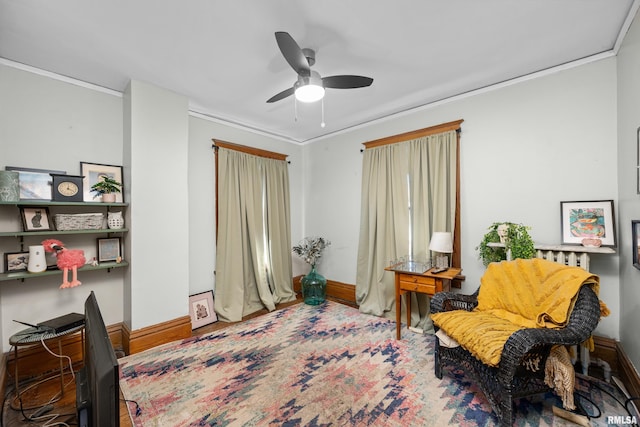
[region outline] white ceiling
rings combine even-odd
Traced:
[[[304,142],[447,98],[576,61],[583,61],[615,53],[638,7],[638,0],[446,0],[325,0],[319,1],[261,0],[0,0],[0,58],[122,92],[131,79],[144,81],[188,96],[191,111],[295,142]],[[375,79],[370,87],[346,90],[328,89],[324,100],[325,128],[321,127],[321,104],[297,104],[297,121],[293,96],[269,105],[265,100],[294,84],[297,75],[281,55],[274,36],[275,31],[287,31],[301,47],[317,50],[315,69],[323,76],[342,74],[364,75]]]

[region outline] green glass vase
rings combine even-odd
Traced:
[[[315,265],[312,265],[311,270],[308,274],[301,279],[301,285],[304,303],[310,305],[318,305],[324,302],[326,298],[326,279],[315,270]]]

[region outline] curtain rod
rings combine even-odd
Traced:
[[[459,135],[461,132],[462,131],[461,128],[457,128],[459,129],[455,129],[456,133]],[[363,153],[367,150],[364,148],[359,149],[360,153]],[[409,140],[410,139],[406,140],[409,141]],[[404,142],[403,140],[402,142]]]
[[[266,155],[259,154],[262,152],[267,153],[271,153],[265,150],[253,149],[250,147],[245,147],[247,149],[239,149],[234,151],[245,152],[243,153],[259,156],[257,157],[271,158],[277,160],[285,160],[287,164],[291,164],[291,160],[286,160],[284,159],[289,156],[283,155],[274,156]],[[212,149],[216,151],[221,147],[217,145],[212,143]],[[223,147],[221,148],[225,148],[234,149],[228,147]],[[238,145],[238,147],[244,147],[242,146]],[[272,154],[277,154],[276,152]]]

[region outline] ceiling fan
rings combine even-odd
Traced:
[[[266,101],[269,103],[273,103],[294,94],[297,100],[303,102],[314,102],[323,98],[325,92],[325,88],[346,89],[365,87],[369,86],[373,83],[373,78],[354,75],[337,75],[322,78],[318,72],[311,70],[311,66],[315,64],[315,52],[311,49],[301,49],[294,39],[286,32],[276,32],[275,35],[277,43],[285,59],[298,75],[298,79],[293,86],[275,95]]]

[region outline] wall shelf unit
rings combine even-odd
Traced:
[[[116,208],[127,209],[128,203],[77,202],[58,202],[43,200],[22,200],[15,202],[0,201],[0,207],[7,206],[0,211],[0,219],[10,217],[9,209],[14,206],[16,215],[19,215],[19,209],[23,207],[46,207],[51,209],[51,215],[59,211],[77,213],[104,212],[105,216]],[[0,238],[15,238],[21,251],[25,249],[25,237],[28,241],[32,237],[54,237],[68,235],[80,235],[83,240],[85,235],[89,240],[89,235],[97,236],[126,235],[130,229],[126,228],[112,229],[106,228],[94,229],[30,231],[15,230],[15,227],[6,227],[13,230],[0,230]],[[31,273],[27,271],[0,272],[0,281],[21,280],[61,274],[61,270],[55,268],[39,273]],[[88,264],[78,269],[78,272],[100,270],[105,270],[109,271],[114,268],[122,268],[130,265],[126,260],[119,262],[103,262],[98,265],[94,266]]]
[[[38,273],[32,273],[25,271],[9,273],[0,273],[0,281],[15,280],[19,280],[35,278],[54,275],[61,275],[61,270],[57,269],[53,269]],[[82,272],[98,270],[109,270],[115,268],[121,268],[130,265],[125,260],[119,263],[113,262],[103,262],[96,266],[86,265],[78,269],[78,272]]]
[[[105,229],[83,230],[46,231],[38,232],[0,232],[0,237],[14,237],[37,236],[43,236],[79,234],[108,234],[123,233],[128,232],[128,228],[122,228],[120,229]]]
[[[45,200],[22,200],[20,201],[14,201],[10,202],[4,201],[0,201],[0,205],[19,206],[68,206],[91,207],[101,208],[108,207],[127,207],[129,203],[122,203],[116,202],[112,203],[94,202],[57,202]]]

